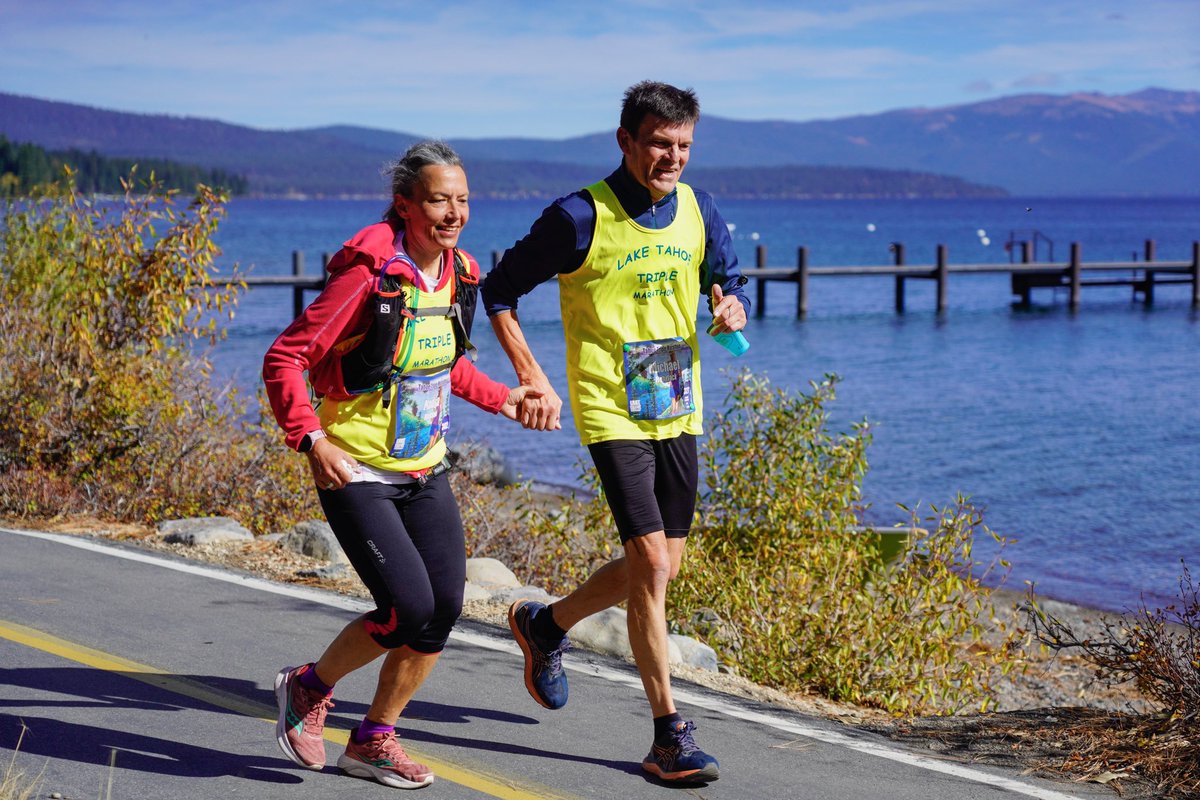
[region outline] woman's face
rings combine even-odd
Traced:
[[[410,254],[434,254],[456,246],[462,230],[469,218],[468,185],[464,170],[459,166],[430,165],[422,168],[410,199],[398,194],[394,198],[395,209],[405,224],[405,245]]]

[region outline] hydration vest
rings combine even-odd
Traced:
[[[384,390],[400,377],[400,370],[396,362],[403,337],[405,320],[423,316],[444,316],[451,320],[455,339],[455,360],[466,353],[475,358],[475,349],[469,339],[477,300],[479,276],[477,263],[455,248],[453,256],[453,274],[451,278],[451,304],[447,306],[412,309],[406,308],[403,290],[404,281],[420,287],[416,266],[406,254],[398,253],[383,264],[375,281],[367,303],[371,320],[368,329],[362,334],[340,344],[338,349],[346,348],[340,355],[340,365],[344,391],[348,395],[359,395]],[[386,407],[390,400],[390,392],[383,391],[383,402]]]

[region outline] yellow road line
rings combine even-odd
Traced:
[[[16,623],[0,620],[0,637],[89,667],[122,674],[144,683],[274,725],[277,718],[275,709],[234,694],[136,662],[63,639]],[[447,780],[504,800],[575,800],[571,797],[536,784],[516,782],[505,777],[462,768],[415,751],[405,746],[415,759],[431,767],[439,780]],[[343,746],[348,742],[349,731],[326,727],[324,734],[326,740]]]

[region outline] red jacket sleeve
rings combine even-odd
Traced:
[[[498,413],[507,399],[510,389],[504,384],[491,379],[468,358],[464,356],[456,361],[451,372],[451,390],[453,394],[491,413]]]
[[[276,420],[284,432],[286,445],[295,450],[306,433],[321,427],[311,401],[305,374],[322,360],[333,345],[345,338],[347,333],[366,324],[362,314],[371,284],[371,275],[366,256],[330,275],[325,288],[309,307],[281,333],[266,353],[263,364],[263,377],[268,398]]]

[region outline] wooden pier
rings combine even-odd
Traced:
[[[1069,260],[1064,263],[1032,262],[1028,242],[1019,242],[1020,263],[950,264],[946,245],[937,245],[935,263],[931,266],[909,265],[905,259],[905,246],[895,242],[891,247],[895,263],[887,265],[811,267],[807,247],[798,247],[796,267],[773,267],[768,265],[766,246],[756,248],[756,268],[742,270],[745,276],[756,281],[755,316],[762,318],[766,312],[766,284],[772,280],[797,284],[796,317],[804,319],[809,309],[809,281],[814,276],[893,276],[895,312],[904,314],[906,282],[912,280],[931,280],[936,282],[936,311],[943,314],[947,309],[949,274],[1007,274],[1011,276],[1012,294],[1020,298],[1014,305],[1029,306],[1033,288],[1051,287],[1068,289],[1070,310],[1078,310],[1082,288],[1090,286],[1131,286],[1135,300],[1140,292],[1145,306],[1153,305],[1155,286],[1190,283],[1192,309],[1200,308],[1200,242],[1193,242],[1191,261],[1154,261],[1155,242],[1147,240],[1144,261],[1116,262],[1083,262],[1080,243],[1071,243]]]
[[[293,317],[299,317],[306,305],[304,295],[305,290],[319,291],[324,288],[327,274],[325,268],[331,256],[327,253],[322,253],[320,273],[313,275],[306,274],[304,253],[300,251],[292,251],[292,274],[275,276],[246,276],[241,279],[248,287],[259,286],[292,286],[293,304]]]
[[[1082,288],[1093,286],[1131,286],[1135,301],[1140,293],[1144,306],[1152,306],[1156,286],[1187,284],[1191,286],[1191,307],[1200,309],[1200,242],[1193,242],[1191,261],[1156,261],[1154,240],[1146,240],[1143,260],[1124,262],[1083,262],[1080,243],[1071,243],[1069,259],[1066,263],[1033,261],[1029,241],[1016,242],[1019,259],[1017,263],[950,264],[946,245],[937,245],[935,263],[929,266],[907,264],[903,243],[892,243],[893,264],[886,265],[840,266],[810,266],[808,247],[798,247],[796,267],[769,267],[766,246],[756,247],[756,267],[742,270],[746,277],[755,281],[755,316],[761,318],[766,314],[766,286],[771,281],[795,283],[797,287],[795,314],[802,320],[809,312],[809,280],[823,276],[892,277],[895,313],[904,313],[906,309],[906,283],[913,280],[934,281],[936,285],[936,311],[943,314],[947,307],[949,276],[953,274],[1010,274],[1014,306],[1028,307],[1035,288],[1062,288],[1068,291],[1070,310],[1078,310]],[[250,276],[243,278],[247,286],[292,286],[294,315],[299,316],[305,306],[304,292],[323,290],[326,278],[325,268],[331,254],[322,253],[320,273],[306,274],[304,254],[296,250],[292,255],[292,274],[280,276]],[[493,267],[501,254],[492,252]]]

